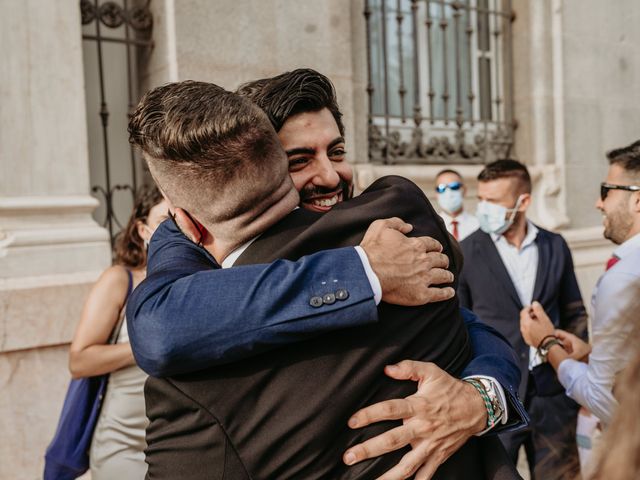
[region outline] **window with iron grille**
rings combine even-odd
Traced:
[[[375,163],[481,164],[509,155],[513,142],[513,130],[511,58],[512,40],[511,23],[513,18],[510,0],[366,0],[364,13],[367,30],[369,121],[369,160]]]
[[[117,2],[109,0],[80,0],[80,7],[82,28],[85,86],[91,191],[101,201],[93,217],[109,231],[112,248],[117,233],[122,229],[131,213],[135,194],[139,184],[150,183],[151,179],[139,157],[128,142],[127,124],[141,93],[138,87],[142,72],[138,64],[148,56],[153,46],[152,32],[153,18],[150,8],[150,1],[121,0]]]

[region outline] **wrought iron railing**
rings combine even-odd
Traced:
[[[365,0],[364,16],[366,21],[369,113],[368,117],[369,159],[375,163],[486,163],[496,158],[508,156],[513,145],[513,132],[516,126],[513,114],[512,57],[512,13],[510,0]]]
[[[153,47],[152,34],[153,18],[149,8],[150,0],[143,2],[134,2],[133,6],[126,0],[119,4],[113,1],[81,0],[80,5],[82,26],[94,24],[96,34],[89,34],[84,27],[83,40],[95,42],[97,50],[97,67],[98,71],[100,107],[99,112],[102,134],[102,144],[104,171],[104,185],[92,185],[92,192],[99,197],[104,204],[105,215],[103,224],[109,231],[112,249],[115,236],[122,227],[114,208],[114,200],[116,192],[129,192],[133,197],[138,185],[138,157],[129,145],[130,165],[130,176],[126,183],[112,185],[112,168],[110,156],[109,125],[110,111],[105,86],[108,77],[125,73],[128,103],[127,110],[129,116],[132,112],[138,99],[138,78],[134,71],[133,64],[135,60],[136,49],[149,49]],[[105,44],[121,45],[126,51],[126,64],[124,68],[106,72],[103,51]],[[103,27],[113,32],[118,31],[118,35],[103,35]]]

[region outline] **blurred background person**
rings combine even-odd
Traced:
[[[535,299],[544,306],[556,327],[575,333],[586,333],[586,314],[574,271],[572,256],[564,239],[559,235],[538,227],[528,220],[526,213],[531,203],[531,178],[525,166],[515,160],[505,159],[489,163],[478,176],[478,203],[477,213],[480,229],[461,242],[465,259],[458,291],[461,305],[474,311],[483,321],[496,329],[508,339],[516,351],[520,363],[521,379],[519,394],[530,416],[530,425],[527,429],[501,434],[500,437],[515,463],[520,447],[524,446],[532,479],[552,480],[576,473],[578,465],[575,432],[578,405],[566,396],[552,368],[542,363],[535,350],[527,345],[521,335],[519,320],[521,310]],[[575,465],[575,471],[566,472],[568,463]]]
[[[86,302],[70,348],[69,357],[69,368],[73,378],[110,374],[100,415],[94,433],[90,451],[91,480],[108,480],[143,479],[147,470],[144,458],[146,418],[143,391],[146,374],[136,366],[129,342],[126,321],[122,322],[116,342],[108,345],[109,338],[123,316],[127,298],[132,289],[144,279],[146,272],[147,245],[155,229],[167,216],[168,208],[159,190],[154,186],[143,186],[137,196],[132,215],[116,241],[114,265],[105,270],[93,287]]]
[[[453,235],[456,240],[461,241],[479,228],[479,224],[476,217],[471,213],[465,211],[463,201],[467,191],[462,177],[457,171],[450,169],[444,169],[438,173],[435,180],[437,197],[437,202],[440,208],[439,214],[445,222],[447,230]]]
[[[521,329],[526,342],[540,351],[558,373],[558,377],[568,396],[572,398],[595,414],[605,427],[610,423],[617,407],[613,391],[617,376],[629,361],[631,353],[627,340],[633,328],[637,309],[632,307],[640,290],[640,140],[631,145],[611,151],[607,155],[610,165],[606,181],[601,184],[600,197],[595,205],[603,214],[604,236],[619,246],[615,250],[596,286],[592,295],[592,352],[589,345],[581,339],[562,330],[555,330],[542,306],[537,302],[521,311]],[[580,361],[588,356],[588,364]]]
[[[610,425],[604,434],[597,453],[593,476],[585,477],[589,480],[636,480],[640,471],[640,418],[638,414],[638,400],[640,393],[640,289],[635,289],[635,304],[628,312],[635,326],[634,332],[627,340],[627,346],[633,353],[632,359],[622,372],[619,380],[616,384],[614,393],[619,405]]]

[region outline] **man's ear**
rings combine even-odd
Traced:
[[[519,197],[521,198],[519,210],[517,211],[524,212],[527,210],[531,203],[531,194],[529,193],[524,193]]]
[[[640,191],[636,191],[638,192],[632,192],[631,199],[632,206],[633,212],[638,213],[640,213]]]
[[[198,221],[189,214],[183,209],[178,207],[174,209],[175,220],[182,233],[186,236],[193,242],[199,245],[204,246],[212,242],[213,238],[206,228]]]

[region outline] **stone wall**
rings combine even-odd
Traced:
[[[108,234],[90,218],[98,202],[89,195],[89,181],[79,8],[77,2],[20,2],[0,0],[0,62],[0,269],[0,433],[0,479],[35,479],[41,476],[45,448],[53,434],[68,381],[67,348],[88,289],[99,273],[109,262]]]
[[[0,44],[6,47],[0,51],[0,263],[0,465],[0,478],[39,478],[43,452],[53,432],[68,379],[66,350],[88,289],[101,270],[109,264],[108,235],[90,217],[98,202],[90,197],[80,21],[77,3],[0,0]],[[603,151],[637,139],[640,61],[632,48],[640,43],[640,4],[634,0],[603,2],[599,0],[513,0],[515,115],[519,122],[516,139],[516,156],[530,166],[536,189],[531,217],[545,227],[561,230],[571,246],[583,295],[587,300],[612,246],[602,238],[599,214],[592,208],[606,166]],[[188,79],[211,81],[231,89],[243,82],[301,67],[313,67],[333,79],[345,117],[349,155],[357,171],[357,186],[361,189],[380,176],[395,173],[414,179],[430,196],[438,166],[387,166],[367,164],[366,47],[363,16],[364,0],[217,0],[214,5],[207,0],[153,0],[155,47],[144,65],[144,85],[148,88],[170,81]],[[457,166],[468,180],[477,176],[479,166]],[[476,196],[472,181],[466,204],[473,210]]]
[[[297,0],[293,3],[287,0],[217,0],[213,9],[208,0],[173,1],[166,0],[153,2],[154,16],[160,19],[160,25],[155,27],[154,37],[159,47],[153,53],[145,83],[150,88],[170,80],[182,80],[191,79],[212,82],[229,89],[234,89],[244,82],[274,75],[297,68],[308,67],[319,70],[331,78],[335,85],[344,116],[345,126],[348,132],[354,132],[352,51],[351,10],[348,2],[341,0]],[[351,153],[355,148],[352,138],[347,139],[347,148]],[[170,52],[173,45],[176,54]]]

